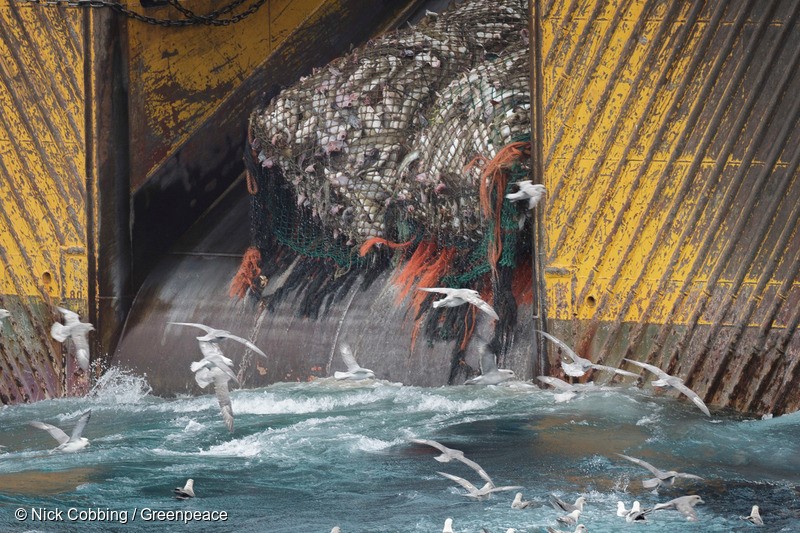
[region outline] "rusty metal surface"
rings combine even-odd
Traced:
[[[800,409],[800,282],[800,224],[800,148],[800,64],[800,2],[597,0],[582,2],[555,0],[542,3],[543,171],[549,194],[545,209],[548,309],[555,330],[594,360],[618,365],[625,356],[647,361],[681,377],[709,403],[744,411],[781,413]]]
[[[53,305],[64,305],[86,315],[89,290],[87,233],[86,146],[84,91],[84,52],[86,48],[85,18],[77,11],[61,9],[36,9],[8,0],[0,0],[0,128],[0,234],[0,305],[13,313],[0,330],[0,402],[10,403],[55,397],[80,390],[86,383],[74,373],[76,366],[60,345],[49,337],[50,324],[58,317]]]
[[[304,381],[316,377],[325,377],[345,368],[338,353],[338,342],[346,342],[351,345],[361,365],[373,369],[378,378],[412,385],[438,386],[447,384],[451,373],[453,343],[430,344],[420,339],[412,346],[413,317],[408,313],[408,305],[395,303],[396,289],[387,271],[364,291],[358,281],[339,294],[318,318],[302,317],[303,290],[293,290],[273,309],[257,309],[253,299],[239,300],[229,298],[228,287],[239,266],[242,252],[249,244],[249,199],[244,191],[244,184],[239,182],[178,244],[157,266],[138,292],[112,363],[145,375],[156,394],[169,395],[185,392],[201,392],[195,383],[188,366],[200,356],[196,332],[189,328],[167,325],[171,321],[201,322],[251,339],[269,355],[268,361],[244,355],[244,347],[235,343],[223,344],[223,349],[242,369],[241,380],[244,387],[260,386],[280,381]],[[530,379],[530,335],[532,320],[529,310],[522,310],[518,319],[522,327],[501,359],[501,364],[514,370],[524,379]],[[477,368],[479,343],[472,342],[467,353],[467,363]],[[488,339],[492,333],[488,322],[481,322],[477,332]]]

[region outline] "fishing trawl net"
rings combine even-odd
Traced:
[[[279,239],[302,253],[317,257],[329,256],[342,266],[353,261],[342,256],[355,253],[369,238],[429,234],[446,241],[465,237],[472,241],[480,240],[481,224],[476,201],[478,168],[464,173],[463,168],[476,156],[491,158],[503,143],[528,130],[529,107],[525,2],[518,0],[465,2],[442,14],[425,18],[419,25],[377,38],[336,60],[282,92],[268,106],[251,114],[250,139],[259,164],[287,184],[293,203],[261,215],[270,216]],[[464,206],[464,217],[453,214],[457,206]],[[392,227],[387,227],[387,213],[393,210]]]

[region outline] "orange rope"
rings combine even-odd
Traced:
[[[403,243],[395,243],[379,237],[372,237],[363,243],[359,250],[359,255],[362,257],[366,255],[370,250],[374,246],[378,244],[385,245],[392,249],[405,248],[409,246],[413,243],[413,239]]]
[[[496,266],[502,252],[502,238],[501,215],[505,190],[508,183],[508,177],[505,171],[513,164],[525,157],[529,157],[530,151],[530,142],[516,142],[505,146],[497,154],[484,168],[481,174],[481,185],[479,189],[479,200],[484,217],[494,219],[494,237],[490,242],[487,250],[489,262],[494,276],[496,276]],[[492,206],[492,195],[493,191],[495,198]]]
[[[260,275],[261,271],[260,267],[261,257],[259,250],[255,247],[249,247],[244,254],[240,267],[233,279],[232,278],[228,296],[242,298],[247,294],[247,289],[253,287],[253,280]]]

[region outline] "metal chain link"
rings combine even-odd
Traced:
[[[59,6],[64,5],[72,7],[108,8],[127,17],[144,23],[166,27],[183,27],[197,25],[224,26],[234,24],[256,12],[268,0],[256,0],[244,11],[236,15],[226,18],[219,18],[220,15],[227,13],[244,3],[245,0],[235,0],[221,8],[204,15],[199,15],[180,5],[179,0],[169,0],[167,1],[187,18],[178,20],[162,19],[144,15],[131,10],[119,3],[108,0],[18,0],[24,2],[49,6]]]

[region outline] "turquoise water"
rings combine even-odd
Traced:
[[[565,403],[555,403],[552,393],[528,386],[418,388],[378,381],[356,384],[322,380],[310,383],[281,383],[266,388],[231,392],[237,427],[232,435],[224,427],[214,395],[165,399],[151,396],[145,380],[112,369],[89,396],[3,407],[0,416],[0,531],[91,531],[143,531],[148,530],[308,532],[328,533],[336,524],[345,532],[440,532],[446,517],[453,517],[456,532],[500,531],[513,527],[522,532],[545,531],[560,514],[544,502],[550,492],[570,501],[583,494],[588,501],[581,519],[590,532],[623,531],[644,526],[645,531],[746,531],[755,527],[738,519],[758,503],[767,526],[762,531],[800,531],[800,413],[760,421],[717,413],[709,420],[691,404],[630,389],[589,393]],[[480,479],[463,463],[437,463],[434,449],[409,442],[413,438],[433,439],[460,450],[483,466],[498,485],[522,485],[524,496],[544,505],[521,511],[510,508],[514,493],[500,493],[480,502],[465,498],[453,483],[435,473],[442,470],[478,483]],[[662,511],[652,515],[648,525],[629,524],[615,515],[616,502],[639,500],[645,507],[688,493],[701,495],[706,503],[697,507],[698,522],[687,522],[677,511]],[[75,419],[88,408],[94,412],[84,434],[92,445],[74,454],[48,453],[57,444],[47,433],[27,425],[33,419],[57,425],[70,433]],[[656,496],[640,487],[645,471],[617,457],[616,452],[643,458],[662,468],[689,472],[705,477],[704,482],[681,480]],[[218,520],[184,522],[155,517],[155,511],[211,511]],[[192,477],[197,498],[184,501],[173,500],[171,490]],[[28,516],[23,522],[14,518],[20,507]],[[56,521],[39,519],[46,508]]]

